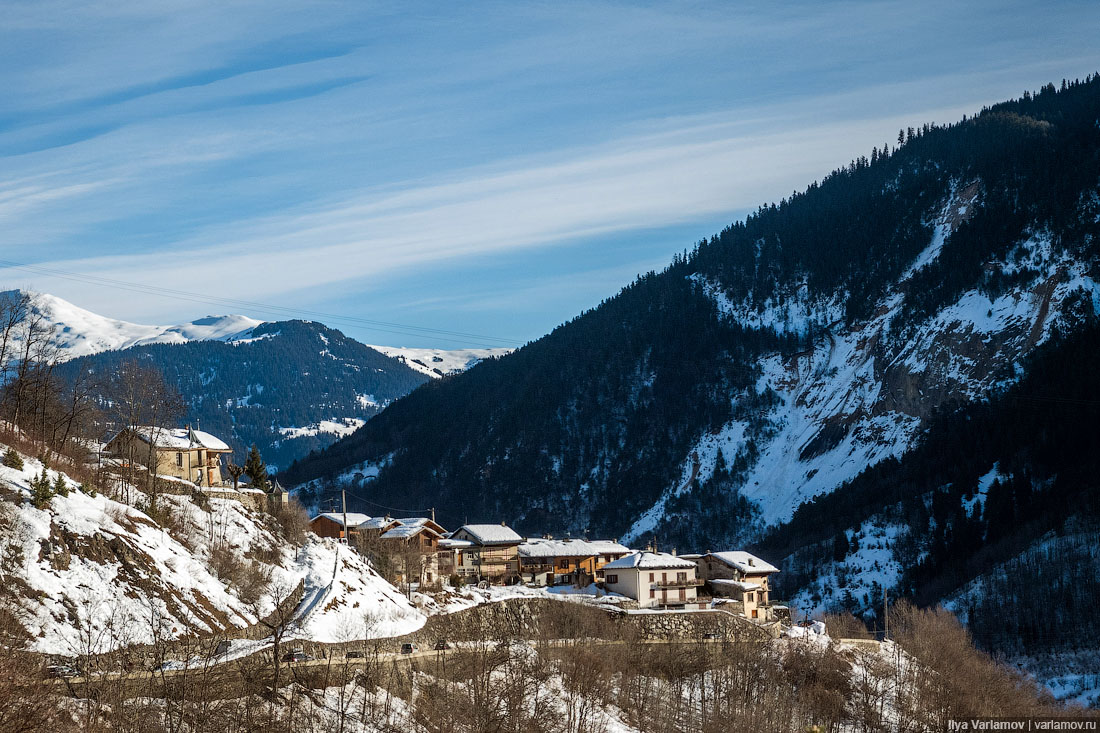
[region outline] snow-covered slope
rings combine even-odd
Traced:
[[[158,522],[146,513],[103,495],[79,490],[70,478],[68,496],[55,496],[44,509],[35,509],[29,501],[31,479],[43,471],[40,462],[24,456],[23,470],[0,466],[0,534],[4,539],[9,596],[37,651],[66,655],[98,652],[164,637],[251,626],[274,609],[274,602],[302,583],[304,594],[288,636],[330,642],[348,639],[398,635],[420,628],[426,617],[370,568],[363,557],[332,541],[307,533],[300,547],[281,539],[271,518],[235,499],[210,497],[203,508],[185,496],[161,495]],[[48,469],[47,474],[54,481],[58,473]]]
[[[369,345],[386,355],[400,360],[410,367],[433,378],[437,378],[465,371],[484,359],[509,354],[513,349],[506,348],[465,349],[449,350],[382,346],[378,345]]]
[[[787,520],[802,502],[832,491],[872,464],[906,453],[937,407],[949,400],[968,402],[1018,378],[1021,359],[1049,336],[1051,326],[1070,299],[1084,292],[1100,312],[1100,285],[1090,277],[1088,266],[1065,255],[1054,255],[1047,236],[1039,231],[1013,249],[1008,259],[985,264],[1008,274],[1031,273],[1029,280],[993,299],[978,290],[968,291],[905,334],[896,333],[911,276],[937,258],[946,238],[980,206],[980,183],[955,186],[934,221],[931,242],[881,301],[871,318],[847,328],[841,324],[841,293],[830,302],[808,302],[803,288],[762,309],[729,301],[718,286],[693,276],[725,317],[748,327],[807,333],[812,324],[824,332],[808,350],[791,355],[774,354],[763,360],[755,396],[770,395],[772,407],[766,413],[733,420],[718,431],[702,435],[682,466],[681,479],[632,526],[626,540],[641,537],[661,524],[668,501],[690,487],[692,478],[703,483],[713,474],[719,450],[727,463],[745,455],[748,465],[740,491],[759,511],[759,529]],[[746,397],[733,395],[735,405]]]
[[[181,343],[197,340],[214,340],[231,341],[249,338],[253,329],[264,322],[240,315],[208,316],[185,324],[163,326],[136,324],[99,315],[50,294],[33,293],[33,308],[54,327],[56,343],[64,359],[69,359],[105,351],[123,349],[138,345],[158,343]],[[0,293],[0,297],[17,297],[17,292]]]

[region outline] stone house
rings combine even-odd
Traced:
[[[776,567],[745,551],[708,552],[700,555],[685,555],[683,559],[689,559],[696,563],[699,577],[708,583],[714,596],[728,598],[742,602],[745,616],[752,619],[764,620],[768,618],[771,604],[769,577],[780,571]]]

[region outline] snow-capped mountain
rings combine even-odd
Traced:
[[[32,297],[32,308],[54,327],[55,341],[62,358],[69,359],[110,350],[118,350],[140,345],[159,343],[182,343],[199,340],[232,341],[249,338],[252,329],[264,322],[240,315],[208,316],[184,324],[164,326],[138,324],[102,316],[75,305],[59,297],[44,293],[29,293]],[[0,297],[16,299],[21,291],[5,291]]]
[[[486,359],[506,355],[515,349],[507,348],[459,349],[452,350],[368,345],[384,354],[401,361],[411,368],[433,378],[439,378],[465,371]]]

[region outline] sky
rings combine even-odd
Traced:
[[[326,322],[365,342],[401,346],[516,346],[538,337],[759,206],[784,197],[889,140],[904,126],[953,121],[992,103],[1100,70],[1100,2],[1036,2],[571,3],[278,2],[0,0],[0,261],[24,267],[0,266],[0,289],[21,287],[52,293],[103,315],[144,323],[174,323],[229,312],[273,320],[293,314]]]

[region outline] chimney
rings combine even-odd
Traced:
[[[501,523],[501,526],[506,526],[506,524],[503,520]]]
[[[677,557],[677,549],[674,545],[671,550],[671,555],[675,557],[676,555]]]
[[[748,557],[748,562],[749,566],[755,566],[754,558],[750,557],[749,559]]]

